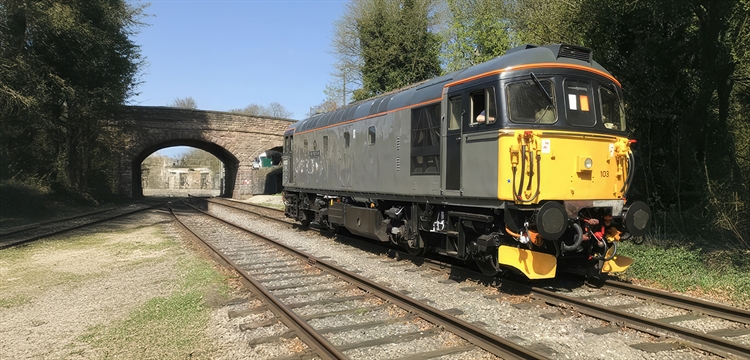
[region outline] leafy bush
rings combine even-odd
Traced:
[[[14,179],[0,180],[0,217],[5,218],[23,216],[34,216],[42,214],[46,208],[44,198],[52,193],[51,188],[38,178],[31,178],[23,180]]]
[[[706,252],[699,248],[693,248],[686,246],[670,246],[666,247],[648,244],[638,245],[628,242],[623,242],[618,249],[619,253],[625,256],[633,258],[635,262],[622,276],[630,280],[637,279],[641,282],[646,282],[670,290],[695,294],[710,293],[715,297],[724,298],[738,304],[750,305],[750,262],[748,258],[750,251],[730,251],[726,250]]]

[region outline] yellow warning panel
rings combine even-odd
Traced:
[[[630,258],[623,256],[614,256],[612,260],[605,261],[602,267],[602,273],[616,273],[625,271],[634,261]]]
[[[526,275],[530,279],[541,279],[554,278],[556,274],[556,270],[557,262],[555,256],[539,252],[508,246],[500,246],[498,250],[498,256],[499,264],[514,267]]]

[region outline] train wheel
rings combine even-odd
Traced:
[[[314,212],[305,210],[306,211],[302,211],[302,218],[299,220],[302,226],[307,227],[308,227],[314,218]]]
[[[501,272],[502,270],[499,265],[498,261],[497,256],[490,253],[479,253],[474,256],[477,266],[483,274],[490,276],[494,276]]]
[[[327,228],[328,228],[329,233],[336,234],[338,234],[340,230],[340,225],[328,224]]]
[[[424,254],[424,248],[412,248],[410,247],[406,244],[402,244],[402,249],[404,249],[409,255],[414,256],[420,256]]]

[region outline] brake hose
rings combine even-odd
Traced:
[[[526,190],[529,191],[531,190],[532,182],[533,177],[534,177],[534,164],[532,156],[533,149],[529,148],[529,182],[527,187]]]
[[[520,180],[517,195],[517,199],[522,201],[521,196],[523,190],[523,186],[525,179],[525,161],[526,145],[522,145],[521,148],[521,176]]]
[[[514,198],[521,201],[528,202],[534,201],[540,195],[540,170],[541,168],[540,163],[541,157],[538,153],[536,157],[537,165],[537,188],[535,194],[531,198],[524,200],[522,196],[525,180],[525,171],[526,145],[522,145],[521,154],[521,179],[518,185],[518,189],[517,192],[515,186],[512,186],[513,194]],[[530,166],[530,178],[527,190],[531,190],[532,179],[534,175],[533,170],[533,160],[532,158],[533,150],[529,150]],[[516,171],[516,167],[513,167],[513,185],[515,185]]]
[[[628,163],[627,176],[620,191],[623,195],[621,196],[626,199],[626,194],[629,189],[632,182],[632,178],[634,174],[635,166],[635,161],[634,156],[632,152],[628,152],[628,159],[627,157]]]
[[[583,233],[582,229],[578,223],[573,223],[572,227],[576,230],[576,234],[574,238],[574,244],[570,245],[568,245],[561,241],[562,245],[562,250],[565,252],[573,251],[577,250],[580,246],[583,240]]]

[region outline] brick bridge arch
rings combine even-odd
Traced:
[[[119,190],[121,194],[136,198],[142,196],[141,177],[141,164],[144,159],[154,152],[164,148],[175,146],[189,146],[201,149],[210,153],[224,163],[225,171],[225,187],[222,196],[238,198],[243,194],[248,194],[252,184],[252,162],[259,154],[272,149],[280,149],[283,145],[283,132],[295,120],[256,117],[222,112],[164,107],[127,106],[115,116],[109,125],[120,129],[123,135],[123,145],[120,161],[120,177]]]

